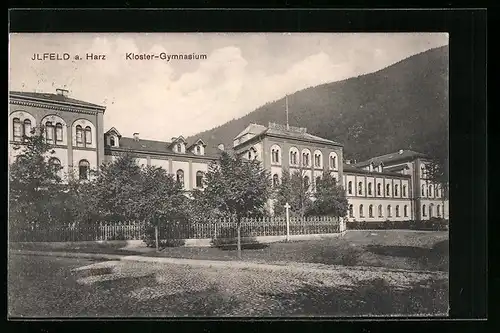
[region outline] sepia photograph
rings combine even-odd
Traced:
[[[277,317],[375,318],[380,317],[448,317],[449,307],[449,37],[448,33],[9,33],[8,192],[8,318],[26,318]]]

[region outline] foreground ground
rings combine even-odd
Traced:
[[[442,231],[428,232],[397,230],[380,230],[376,231],[349,231],[343,237],[285,243],[263,244],[254,244],[244,247],[242,260],[270,263],[283,262],[314,263],[331,265],[385,267],[389,268],[417,270],[448,271],[448,232]],[[125,242],[110,247],[99,244],[91,244],[84,246],[70,246],[63,250],[67,251],[95,253],[136,254],[151,256],[197,259],[206,260],[238,260],[236,251],[233,246],[222,249],[216,248],[189,248],[183,247],[167,248],[158,253],[152,248],[124,248]],[[41,250],[40,245],[26,246],[22,248],[29,250]]]
[[[55,317],[176,316],[357,316],[384,315],[446,315],[448,307],[448,281],[446,273],[388,272],[383,273],[355,268],[339,268],[329,272],[309,272],[297,270],[288,270],[277,272],[256,269],[196,267],[170,264],[159,264],[119,261],[95,262],[87,260],[52,257],[14,255],[9,258],[8,281],[8,293],[9,315],[17,317]]]

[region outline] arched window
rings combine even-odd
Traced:
[[[406,205],[404,205],[404,217],[408,217],[408,206]]]
[[[364,211],[363,213],[364,208],[362,203],[359,207],[359,214],[361,218],[364,217]]]
[[[273,145],[271,148],[271,163],[276,164],[280,164],[281,162],[281,148],[277,145]]]
[[[298,149],[294,147],[290,148],[290,165],[296,166],[297,164],[298,166]]]
[[[196,153],[199,155],[201,152],[201,148],[198,144],[198,146],[196,146]]]
[[[391,207],[389,204],[387,207],[387,216],[390,217],[392,216],[392,212]]]
[[[421,178],[424,178],[426,174],[425,167],[423,164],[421,167]]]
[[[77,144],[82,144],[83,142],[83,130],[81,126],[79,125],[77,125],[76,128],[76,140]]]
[[[381,196],[381,188],[382,184],[380,183],[378,183],[377,186],[377,195],[380,196]]]
[[[329,157],[329,165],[330,169],[336,169],[337,167],[337,158],[336,154],[332,152]]]
[[[432,197],[434,193],[433,192],[433,186],[431,185],[429,185],[428,190],[428,197]]]
[[[176,178],[177,182],[182,186],[180,187],[184,187],[184,171],[180,169],[178,170],[177,170],[176,174]]]
[[[59,159],[54,157],[53,157],[49,159],[48,163],[51,170],[54,174],[58,175],[61,168],[61,163]]]
[[[111,136],[110,139],[110,144],[113,148],[115,145],[115,140],[114,136]]]
[[[372,182],[368,183],[368,195],[372,195],[372,183],[370,183]]]
[[[353,189],[352,188],[352,181],[349,181],[348,184],[348,194],[352,194]]]
[[[422,214],[425,218],[426,214],[426,207],[425,203],[422,207]]]
[[[305,152],[303,152],[302,155],[303,166],[307,166],[306,167],[310,165],[309,158],[309,153]]]
[[[403,197],[405,197],[408,195],[406,194],[407,190],[406,192],[407,188],[406,185],[403,185],[402,189],[402,193]]]
[[[354,217],[353,210],[353,206],[351,203],[349,206],[349,217],[352,217],[350,218]]]
[[[177,143],[176,147],[176,151],[179,153],[181,153],[181,144],[179,143]]]
[[[379,217],[383,217],[383,210],[382,205],[379,205],[378,208],[378,215]]]
[[[394,187],[394,195],[397,196],[398,196],[398,187],[397,183]]]
[[[81,160],[79,163],[79,179],[81,180],[85,180],[89,179],[89,172],[90,166],[88,161],[86,160]]]
[[[386,196],[390,196],[390,184],[387,184],[386,187]]]
[[[25,119],[24,122],[24,135],[26,136],[30,136],[31,134],[31,120],[27,119]]]
[[[54,127],[52,123],[53,122],[47,122],[45,123],[46,141],[49,142],[53,142],[54,138]]]
[[[307,191],[309,189],[310,181],[309,177],[307,176],[305,176],[304,179],[304,186]]]
[[[425,184],[422,184],[421,189],[421,195],[424,196],[425,196]]]
[[[322,166],[322,155],[321,151],[317,150],[314,153],[314,167],[317,168],[321,168]]]
[[[437,216],[440,217],[441,216],[441,212],[440,205],[437,205]]]
[[[433,204],[430,204],[429,207],[429,218],[432,218],[433,216]]]
[[[16,141],[21,141],[22,135],[22,131],[21,122],[19,118],[14,118],[13,121],[13,140]]]
[[[395,212],[396,210],[396,217],[399,217],[400,216],[399,205],[396,205]]]
[[[203,185],[203,172],[201,171],[197,171],[196,176],[196,186],[197,188],[201,188]]]
[[[278,174],[274,174],[273,177],[272,182],[274,187],[278,186],[279,184],[279,178]]]
[[[87,126],[85,129],[85,143],[88,144],[92,144],[92,131],[90,126]]]
[[[321,177],[319,176],[317,176],[315,182],[316,189],[317,189],[321,182]]]
[[[362,195],[363,191],[362,185],[364,184],[361,182],[359,182],[358,185],[358,195]]]
[[[62,142],[63,140],[63,127],[61,123],[56,123],[55,134],[56,142]]]
[[[372,218],[373,218],[373,205],[369,205],[369,217]]]

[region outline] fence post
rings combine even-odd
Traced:
[[[214,237],[212,238],[216,239],[217,237],[217,220],[214,220]]]
[[[289,225],[290,223],[289,218],[290,220],[289,214],[289,210],[290,206],[287,201],[284,207],[286,210],[286,239],[287,243],[290,239],[289,234],[290,234],[289,229]]]

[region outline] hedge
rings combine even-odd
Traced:
[[[449,220],[440,218],[431,218],[430,220],[414,221],[416,220],[393,221],[386,220],[382,222],[378,221],[374,222],[362,221],[353,221],[347,222],[347,230],[370,230],[374,229],[379,230],[398,229],[421,230],[433,230],[435,231],[448,230],[449,224]]]

